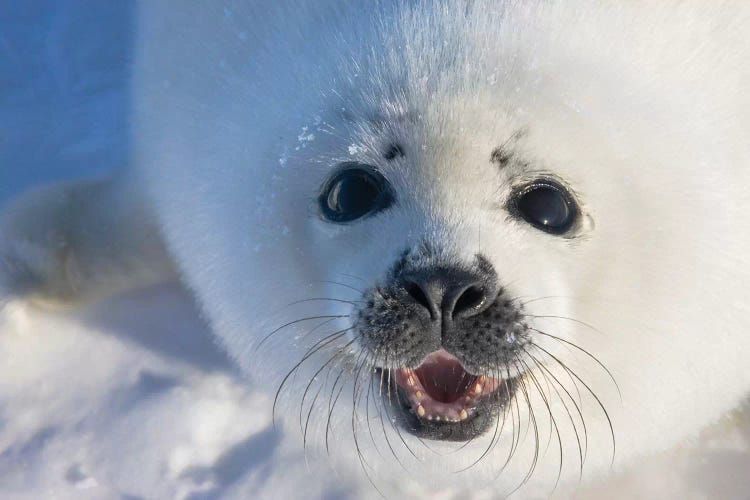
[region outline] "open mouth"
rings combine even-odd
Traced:
[[[466,371],[458,359],[443,349],[429,354],[416,369],[400,369],[395,371],[395,382],[407,397],[413,413],[422,420],[441,422],[461,422],[473,416],[480,398],[494,393],[503,381],[484,375],[473,375]]]
[[[399,399],[404,427],[413,434],[432,439],[459,441],[471,439],[485,432],[492,424],[494,418],[512,397],[515,386],[515,379],[504,380],[484,374],[473,374],[466,370],[459,359],[442,348],[426,356],[418,367],[413,369],[401,368],[393,370],[393,383],[400,395]]]

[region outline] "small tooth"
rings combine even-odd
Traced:
[[[423,393],[422,392],[418,390],[419,391],[416,391],[415,395],[416,397],[421,399],[423,397]]]
[[[413,377],[414,376],[409,376],[408,379],[408,385],[413,387],[415,385],[415,381]]]
[[[459,416],[461,420],[465,420],[468,416],[466,409],[462,409],[459,415]]]
[[[481,394],[481,393],[483,389],[482,385],[478,384],[474,387],[474,393],[477,394]]]
[[[417,414],[421,417],[423,417],[425,415],[425,411],[424,407],[420,404],[417,409]]]
[[[441,421],[441,417],[439,416],[437,416],[436,415],[435,420],[440,421]]]
[[[484,375],[480,375],[479,380],[480,383],[484,383],[486,379],[486,376]]]

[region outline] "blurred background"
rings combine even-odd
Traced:
[[[41,182],[104,172],[127,163],[128,145],[127,122],[128,96],[126,86],[131,57],[130,51],[133,28],[134,0],[0,0],[0,205],[12,194]]]

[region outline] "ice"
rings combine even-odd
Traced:
[[[308,132],[309,128],[308,126],[303,126],[300,133],[297,138],[302,148],[306,147],[307,143],[311,142],[315,140],[315,134]]]
[[[285,167],[287,164],[289,157],[289,153],[287,148],[285,148],[281,156],[279,157],[278,162],[281,167]]]

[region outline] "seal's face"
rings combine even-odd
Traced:
[[[475,438],[488,430],[513,397],[520,377],[529,367],[524,361],[526,351],[536,347],[532,340],[534,333],[524,312],[523,301],[503,286],[493,263],[482,253],[470,254],[471,246],[454,253],[445,249],[462,244],[431,239],[429,235],[418,235],[414,246],[407,248],[380,279],[362,292],[352,316],[354,337],[374,371],[379,386],[387,386],[381,395],[399,416],[406,430],[419,436],[437,439],[463,441]],[[375,166],[349,161],[338,166],[319,196],[320,217],[331,224],[353,224],[362,219],[380,216],[386,211],[398,211],[418,191],[413,186],[400,194],[385,176],[399,172],[394,168],[380,170]],[[506,223],[525,223],[546,234],[570,238],[582,224],[580,208],[570,192],[548,174],[514,188],[505,203],[489,203],[490,208],[508,215]],[[493,168],[502,169],[513,159],[511,150],[500,147],[493,150],[487,163]],[[412,148],[400,144],[391,146],[384,156],[384,161],[403,160]],[[422,213],[423,222],[428,223],[429,214]]]
[[[710,27],[710,33],[736,33],[730,48],[690,30],[723,22],[687,6],[676,16],[671,7],[606,6],[593,2],[435,2],[435,9],[396,1],[369,17],[340,1],[260,8],[229,2],[224,10],[193,2],[176,12],[162,2],[146,3],[136,78],[136,165],[146,182],[171,249],[228,351],[265,387],[278,393],[276,412],[303,432],[305,441],[348,450],[369,474],[388,460],[377,459],[388,448],[402,461],[454,471],[481,460],[509,489],[533,475],[551,488],[559,472],[609,466],[616,442],[619,461],[675,443],[736,404],[750,386],[750,371],[738,369],[750,355],[745,304],[749,234],[741,222],[749,184],[746,116],[747,100],[738,72],[748,64],[737,47],[744,30]],[[436,454],[425,442],[452,447],[452,453]]]

